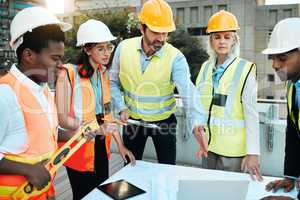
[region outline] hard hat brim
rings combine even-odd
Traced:
[[[108,38],[105,40],[99,40],[95,41],[97,40],[89,41],[85,41],[84,43],[80,42],[77,42],[76,46],[78,47],[83,46],[86,44],[91,43],[100,43],[112,41],[117,39],[117,38],[113,36],[109,38]]]
[[[265,49],[260,53],[268,55],[280,54],[288,52],[294,49],[299,48],[299,47],[292,47],[287,48],[276,48],[278,49],[272,48],[267,48]]]
[[[69,23],[63,22],[60,22],[56,23],[52,23],[59,26],[62,32],[65,32],[71,29],[72,27],[73,26]],[[23,35],[21,35],[17,38],[12,38],[9,43],[12,48],[17,39],[19,38]],[[43,25],[39,25],[41,26],[52,25],[50,24],[41,24]],[[38,27],[32,26],[31,29],[31,30],[33,29]]]
[[[206,33],[211,34],[211,33],[220,32],[236,32],[240,30],[239,26],[238,28],[234,28],[233,30],[233,28],[223,29],[210,29],[206,30]]]
[[[168,27],[160,27],[154,26],[147,24],[146,25],[151,31],[161,33],[167,33],[175,31],[176,29],[175,25]]]

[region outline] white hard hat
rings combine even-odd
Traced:
[[[31,8],[26,8],[17,13],[17,14],[13,19],[11,23],[10,30],[11,37],[10,44],[11,47],[16,50],[18,46],[22,43],[22,38],[20,41],[21,36],[26,33],[26,32],[31,31],[35,28],[46,25],[55,24],[59,25],[62,31],[64,32],[72,28],[72,25],[68,23],[65,23],[61,21],[54,15],[44,8],[40,7],[29,7]]]
[[[262,51],[263,54],[281,54],[300,47],[300,18],[287,18],[277,23],[274,28],[271,35],[270,40],[268,44],[268,48]]]
[[[88,43],[98,43],[111,41],[117,39],[111,33],[108,27],[102,22],[97,20],[91,19],[82,24],[80,26],[77,33],[77,45],[75,46],[82,46]]]

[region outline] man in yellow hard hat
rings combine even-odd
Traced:
[[[259,143],[259,124],[256,100],[257,96],[256,65],[253,63],[239,57],[239,46],[240,48],[239,38],[236,32],[240,29],[236,18],[232,13],[222,10],[213,15],[208,22],[207,32],[209,36],[208,46],[209,60],[203,64],[197,77],[196,86],[200,93],[201,105],[203,105],[208,115],[207,127],[209,139],[208,157],[203,160],[204,167],[211,169],[234,171],[246,170],[250,172],[252,178],[262,179],[259,166],[259,156],[260,152]]]
[[[300,167],[300,161],[299,157],[300,143],[299,132],[300,122],[299,112],[300,104],[300,37],[299,39],[300,31],[300,18],[287,18],[277,23],[272,32],[268,46],[262,53],[267,55],[271,58],[273,63],[272,66],[281,80],[287,82],[287,90],[288,110],[286,134],[285,156],[284,167],[284,179],[271,182],[266,187],[267,191],[273,190],[274,193],[279,189],[283,188],[285,192],[289,192],[297,185],[299,185]],[[277,199],[280,200],[288,200],[294,198],[286,197],[274,197],[266,197],[265,200]],[[300,194],[298,194],[298,199],[300,199]]]
[[[113,103],[123,122],[133,123],[137,125],[126,126],[123,131],[123,138],[125,146],[132,151],[136,159],[142,159],[144,149],[148,136],[152,137],[159,163],[175,164],[176,160],[176,126],[177,122],[174,113],[176,109],[176,101],[174,97],[174,87],[176,86],[182,98],[187,111],[192,128],[199,142],[204,138],[202,125],[205,121],[198,103],[193,104],[193,96],[196,100],[197,93],[191,81],[188,64],[184,56],[181,52],[166,41],[168,33],[175,30],[172,11],[168,3],[163,0],[148,0],[143,6],[139,15],[140,25],[140,30],[143,36],[129,39],[122,41],[116,50],[112,65],[111,78],[111,88]],[[200,154],[206,154],[206,147],[204,146],[201,150]],[[124,92],[124,100],[122,99],[121,90]]]

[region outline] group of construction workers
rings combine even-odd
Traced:
[[[91,19],[80,25],[77,34],[77,45],[82,51],[76,63],[63,64],[65,33],[72,25],[60,21],[52,14],[40,7],[27,8],[19,12],[12,21],[10,29],[11,38],[10,43],[17,56],[18,63],[13,65],[8,73],[0,78],[0,200],[27,199],[23,196],[12,198],[15,191],[26,181],[42,192],[28,199],[34,200],[55,199],[54,180],[45,165],[54,153],[78,131],[81,126],[95,119],[100,127],[96,131],[86,130],[82,133],[87,140],[65,163],[73,194],[73,199],[80,199],[108,178],[111,135],[116,142],[119,152],[125,163],[134,164],[136,159],[141,161],[148,136],[152,138],[155,147],[158,163],[176,165],[176,101],[174,94],[175,86],[183,102],[189,126],[199,144],[198,158],[202,157],[204,168],[241,172],[249,172],[252,178],[261,181],[260,162],[259,124],[257,106],[257,89],[256,64],[240,57],[240,42],[238,34],[239,27],[237,19],[232,13],[222,10],[211,16],[207,26],[209,59],[202,64],[195,86],[191,81],[188,62],[180,51],[167,42],[168,34],[176,29],[171,8],[165,0],[149,0],[144,3],[139,15],[141,36],[123,40],[115,50],[111,41],[116,39],[106,25],[100,21]],[[287,82],[288,113],[284,170],[285,179],[268,183],[266,189],[275,191],[280,188],[290,191],[295,185],[300,174],[300,165],[296,152],[300,149],[299,128],[300,84],[298,84],[300,76],[300,18],[289,18],[279,22],[273,30],[268,47],[261,53],[269,55],[273,62],[273,67],[281,79]],[[55,96],[52,95],[47,85],[51,81],[56,83]],[[270,196],[263,199],[290,199],[292,198]],[[119,133],[119,125],[123,125],[122,139]],[[111,67],[109,67],[110,56],[114,52]],[[115,120],[112,114],[112,109],[118,115]]]

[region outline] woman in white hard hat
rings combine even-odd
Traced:
[[[261,178],[259,164],[259,126],[258,115],[256,105],[257,86],[256,77],[256,68],[255,64],[239,57],[240,49],[239,38],[236,31],[240,29],[236,18],[232,13],[222,10],[213,15],[208,22],[207,32],[209,36],[208,46],[209,60],[202,65],[196,83],[201,95],[201,103],[204,107],[208,116],[206,133],[209,137],[209,148],[208,157],[203,160],[204,167],[211,169],[234,171],[246,170],[250,172],[253,179],[255,175],[259,181]]]
[[[100,21],[91,19],[80,25],[77,34],[77,46],[82,48],[81,56],[76,64],[66,64],[59,74],[56,87],[56,99],[58,110],[58,117],[60,126],[66,129],[77,129],[82,123],[96,119],[101,127],[100,132],[105,133],[111,133],[117,144],[121,155],[125,162],[128,158],[130,162],[134,163],[135,159],[131,152],[124,147],[120,136],[117,127],[109,122],[112,118],[110,102],[110,91],[107,65],[109,62],[110,56],[113,50],[113,45],[109,42],[116,39],[111,33],[108,27]],[[108,161],[110,153],[110,134],[96,136],[95,140],[85,144],[66,162],[66,166],[73,193],[73,200],[80,199],[102,182],[108,178]]]

